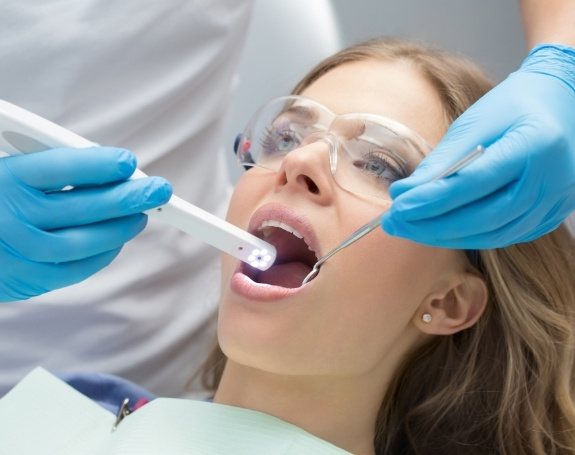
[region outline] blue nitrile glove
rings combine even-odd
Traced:
[[[146,225],[147,216],[141,212],[165,203],[171,195],[171,186],[166,180],[156,177],[125,181],[136,169],[136,159],[126,150],[103,147],[82,149],[59,148],[32,154],[0,158],[0,302],[21,300],[82,281],[107,265],[116,257],[124,243],[139,233]],[[67,191],[52,191],[72,184],[74,189]]]
[[[388,233],[433,246],[467,249],[495,248],[532,240],[556,228],[575,208],[575,49],[557,45],[541,45],[532,50],[519,69],[479,100],[456,120],[440,143],[410,176],[393,184],[390,189],[393,202],[381,225]],[[452,176],[433,182],[429,182],[463,156],[471,152],[478,145],[486,146],[485,154]]]

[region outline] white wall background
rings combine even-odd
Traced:
[[[288,93],[296,82],[319,60],[341,48],[362,40],[383,35],[390,35],[427,42],[466,55],[481,65],[497,83],[518,66],[526,53],[521,26],[518,0],[260,0],[256,0],[249,38],[243,57],[237,96],[230,117],[227,136],[230,175],[234,181],[241,171],[233,158],[232,145],[236,134],[241,131],[252,113],[268,99]]]
[[[519,0],[331,0],[337,15],[345,45],[367,38],[380,35],[393,35],[425,41],[453,51],[460,52],[470,57],[486,69],[495,80],[501,80],[518,66],[526,52],[524,46],[519,9]]]

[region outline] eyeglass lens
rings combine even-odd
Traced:
[[[276,99],[264,107],[252,118],[238,144],[238,156],[241,164],[251,166],[256,165],[275,171],[279,170],[282,161],[287,154],[297,149],[319,141],[323,141],[329,150],[331,168],[335,180],[342,188],[355,193],[389,199],[388,188],[395,181],[409,176],[424,156],[421,145],[395,131],[385,118],[364,114],[347,114],[337,116],[320,104],[304,98],[294,96]]]

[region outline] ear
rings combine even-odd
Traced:
[[[443,292],[435,292],[427,296],[420,306],[415,316],[414,324],[424,333],[438,335],[450,335],[468,328],[474,325],[485,310],[488,298],[487,286],[482,278],[470,272],[461,273]]]

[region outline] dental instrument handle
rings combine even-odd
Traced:
[[[338,252],[354,243],[372,231],[380,225],[383,214],[381,214],[355,231],[337,246],[331,250],[316,262],[316,263],[308,275],[303,280],[302,285],[306,284],[318,274],[321,266],[330,258]],[[478,145],[474,150],[455,163],[436,177],[434,177],[432,181],[438,180],[452,175],[482,155],[485,150],[483,146]]]
[[[338,251],[350,245],[358,239],[364,236],[376,228],[381,225],[383,214],[381,214],[355,231],[345,240],[338,246],[336,250]],[[336,251],[332,250],[329,254],[333,255]]]
[[[174,195],[165,205],[144,212],[149,216],[163,221],[204,242],[261,270],[267,270],[276,260],[276,250],[274,246],[255,236]],[[0,152],[5,152],[11,155],[44,151],[52,148],[61,147],[86,148],[98,145],[58,125],[13,104],[0,100]],[[137,168],[130,178],[134,179],[148,177],[145,173]]]
[[[321,265],[338,252],[353,243],[378,227],[381,223],[382,214],[372,220],[355,231],[336,247],[330,251],[316,262],[310,273],[303,279],[302,285],[304,285],[314,278],[319,272]]]
[[[452,175],[473,161],[477,158],[484,153],[485,149],[482,145],[478,145],[472,152],[462,158],[440,174],[432,179],[432,181],[438,180]]]

